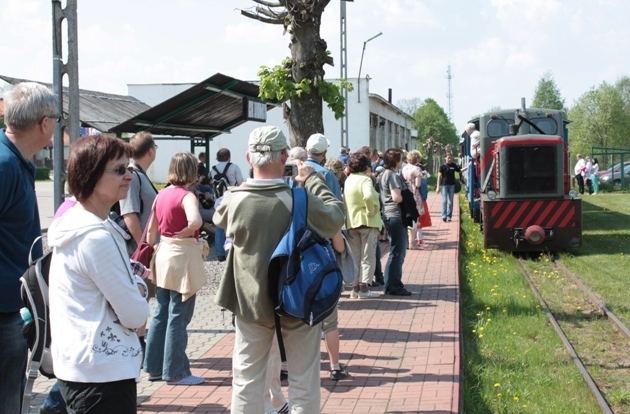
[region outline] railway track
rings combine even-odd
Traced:
[[[517,258],[517,264],[521,272],[527,281],[532,291],[539,301],[542,308],[561,339],[571,358],[580,372],[589,388],[592,392],[601,408],[603,413],[614,413],[608,401],[587,369],[585,364],[566,334],[558,320],[543,297],[540,291],[537,287],[531,275],[524,265],[523,259]],[[567,269],[558,259],[553,262],[554,268],[560,273],[570,279],[574,284],[602,314],[608,322],[604,323],[612,323],[617,327],[618,331],[630,339],[630,331],[607,307],[595,294],[582,283],[577,276]]]

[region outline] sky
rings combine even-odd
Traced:
[[[432,98],[449,114],[447,68],[451,68],[450,84],[452,121],[461,132],[470,118],[495,107],[518,108],[522,97],[530,104],[539,79],[550,71],[567,105],[571,107],[580,96],[604,82],[613,83],[620,77],[630,74],[630,1],[623,0],[356,0],[346,3],[347,27],[347,70],[349,79],[358,77],[364,42],[380,32],[380,36],[366,43],[360,77],[370,76],[370,92],[386,97],[392,88],[392,101]],[[242,16],[238,10],[255,6],[253,0],[78,0],[79,88],[117,94],[127,94],[127,84],[150,83],[197,83],[218,72],[242,80],[257,80],[257,72],[261,65],[274,66],[290,55],[288,35],[283,35],[282,26],[265,24]],[[0,26],[3,30],[0,46],[0,75],[52,83],[52,2],[42,0],[0,0]],[[327,79],[340,78],[340,0],[331,0],[322,17],[321,36],[326,41],[336,66],[325,66]]]

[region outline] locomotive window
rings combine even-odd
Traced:
[[[488,123],[486,128],[488,137],[501,137],[505,136],[509,134],[509,125],[514,123],[514,121],[510,119],[491,119]]]
[[[557,191],[556,166],[557,155],[555,146],[520,146],[508,148],[508,193],[516,194],[554,193]]]
[[[531,121],[547,135],[552,135],[556,134],[558,130],[557,126],[557,122],[552,118],[533,118]],[[532,128],[531,133],[536,133]]]

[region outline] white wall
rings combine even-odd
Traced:
[[[232,162],[240,167],[245,177],[249,174],[249,167],[245,159],[248,137],[251,131],[260,126],[271,125],[280,127],[288,137],[288,131],[282,118],[282,108],[278,107],[267,112],[267,122],[261,122],[249,121],[233,129],[230,134],[223,134],[213,139],[210,143],[210,153],[207,158],[211,166],[215,164],[217,151],[222,148],[228,148],[232,156]],[[348,79],[355,85],[355,90],[348,93],[348,143],[351,150],[364,146],[369,145],[370,127],[370,108],[375,107],[374,99],[380,100],[369,96],[369,81],[362,79],[360,84],[361,90],[361,103],[358,102],[357,79]],[[193,84],[149,84],[145,85],[133,84],[128,86],[129,95],[153,106],[195,85]],[[147,173],[154,182],[165,182],[171,156],[176,152],[190,152],[190,144],[188,140],[183,141],[175,140],[159,140],[157,158]],[[328,156],[336,156],[341,146],[341,120],[335,120],[333,113],[324,102],[323,118],[324,126],[324,133],[331,143]],[[381,102],[378,104],[379,116],[403,124],[409,121],[393,108]],[[196,155],[205,150],[198,146],[195,150]],[[387,146],[379,149],[386,150]]]

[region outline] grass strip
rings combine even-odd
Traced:
[[[462,235],[460,255],[460,276],[462,307],[462,328],[464,369],[463,374],[464,410],[468,413],[601,413],[600,408],[581,376],[518,269],[512,255],[483,248],[482,235],[478,226],[466,214],[462,214]]]

